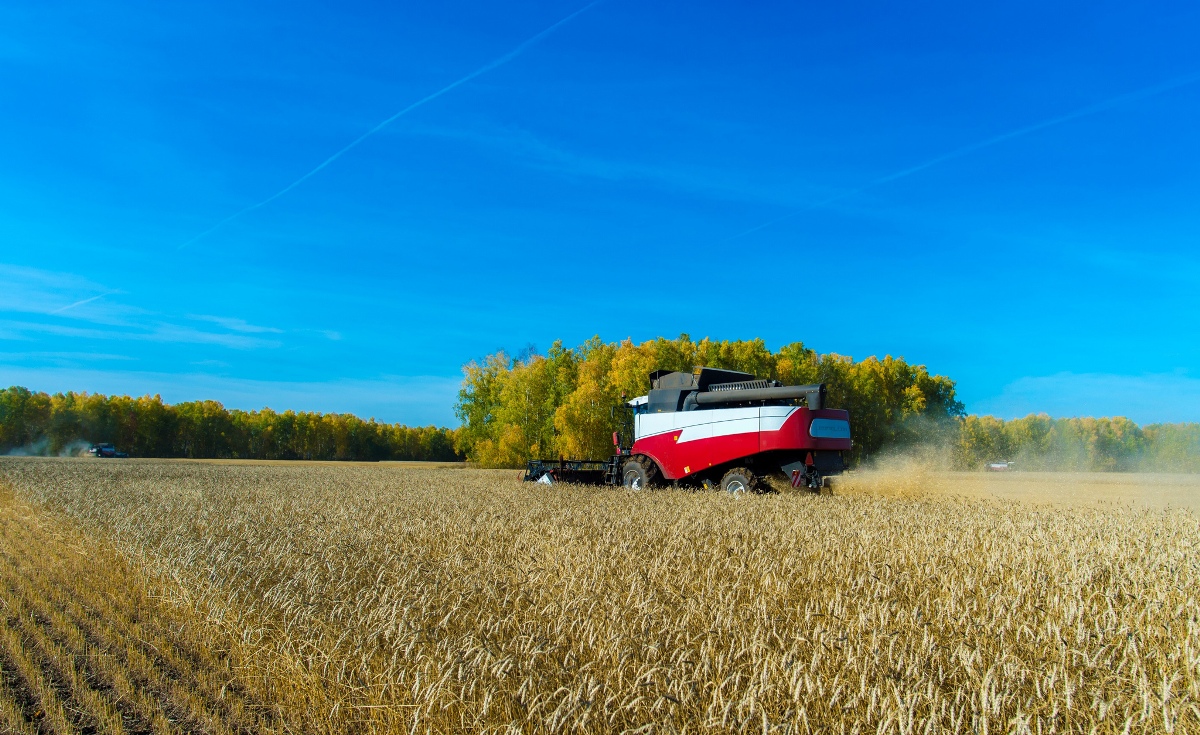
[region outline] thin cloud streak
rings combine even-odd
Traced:
[[[613,182],[635,181],[670,191],[678,191],[722,201],[765,203],[787,207],[798,199],[796,194],[783,189],[776,183],[752,185],[736,178],[736,171],[646,164],[578,153],[556,144],[549,143],[527,131],[507,129],[499,133],[488,133],[464,128],[432,127],[414,127],[410,124],[404,129],[404,134],[438,138],[467,143],[516,161],[533,170],[559,175],[586,177]]]
[[[948,152],[911,167],[878,178],[865,185],[808,205],[729,237],[724,242],[741,238],[777,224],[809,211],[820,208],[878,186],[898,180],[943,163],[1021,136],[1164,93],[1200,81],[1200,71],[1102,101],[1059,116],[1013,130]]]
[[[80,300],[49,312],[50,315],[55,315],[95,301],[109,295],[109,292],[95,296],[81,300]]]
[[[214,323],[231,331],[256,334],[259,333],[267,333],[282,334],[284,330],[278,328],[262,326],[251,324],[241,318],[224,317],[208,315],[188,315],[189,319]]]
[[[126,361],[132,361],[136,358],[125,355],[105,353],[57,351],[35,351],[31,352],[0,352],[0,363],[15,361],[48,359],[81,361],[86,362],[105,360]]]
[[[126,291],[66,272],[49,271],[0,264],[0,315],[15,314],[32,314],[41,317],[55,317],[104,325],[131,327],[148,313],[144,310],[107,297],[122,294]],[[95,295],[80,298],[89,293]]]
[[[369,137],[377,133],[399,118],[484,74],[497,68],[514,59],[527,49],[586,11],[604,0],[592,0],[594,1],[574,12],[523,42],[512,50],[459,79],[409,105],[378,124],[330,156],[318,165],[274,194],[233,214],[179,246],[180,250],[194,243],[247,213],[260,208],[279,198],[325,168]]]
[[[282,342],[237,334],[223,334],[203,331],[167,323],[161,323],[125,330],[109,330],[6,320],[0,320],[0,332],[8,330],[19,339],[28,333],[43,334],[84,339],[158,342],[188,344],[212,344],[234,349],[247,350],[265,348],[271,349],[281,347]]]

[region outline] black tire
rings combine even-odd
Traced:
[[[735,497],[740,497],[750,494],[760,494],[764,491],[762,481],[751,471],[743,467],[738,467],[725,472],[720,484],[721,490]]]
[[[658,483],[659,473],[657,465],[647,457],[639,456],[627,460],[622,466],[622,485],[633,490],[645,490],[653,487]]]

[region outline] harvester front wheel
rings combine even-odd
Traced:
[[[637,457],[627,460],[622,467],[622,485],[636,491],[649,489],[656,483],[659,473],[657,465],[647,457]]]
[[[730,470],[723,475],[721,482],[721,490],[738,499],[751,493],[758,494],[763,492],[762,481],[752,472],[746,468],[739,467]]]

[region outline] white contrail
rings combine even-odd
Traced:
[[[510,51],[461,78],[407,106],[378,124],[330,156],[318,165],[274,194],[231,215],[179,246],[179,250],[199,240],[232,221],[251,211],[262,207],[287,193],[326,167],[367,138],[381,130],[391,123],[415,109],[492,70],[514,59],[529,47],[538,42],[578,16],[604,0],[594,0],[592,2],[572,13],[523,42]]]
[[[61,313],[92,302],[116,292],[111,292],[109,293],[105,293],[85,299],[72,303],[55,310],[48,312],[48,314],[53,315]]]
[[[826,206],[840,200],[863,192],[871,188],[903,178],[953,159],[1040,130],[1094,114],[1126,104],[1153,96],[1200,81],[1200,71],[1105,100],[1044,121],[1029,125],[959,148],[916,165],[876,179],[863,186],[830,197],[798,209],[732,236],[727,241],[737,239],[774,225],[808,211]]]

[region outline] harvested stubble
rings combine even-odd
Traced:
[[[0,607],[3,611],[3,627],[0,631],[0,732],[17,733],[224,733],[262,730],[271,726],[270,714],[246,696],[232,674],[232,660],[196,622],[195,610],[168,602],[150,594],[156,584],[130,566],[125,558],[64,520],[50,517],[14,499],[9,491],[0,489]]]
[[[1120,509],[1050,508],[967,500],[783,495],[734,500],[717,494],[625,491],[521,485],[512,473],[355,467],[270,467],[16,459],[0,461],[0,472],[23,497],[70,518],[147,568],[228,654],[231,676],[246,700],[270,702],[277,718],[254,723],[254,730],[353,731],[538,731],[1103,732],[1200,732],[1200,524],[1190,512]]]

